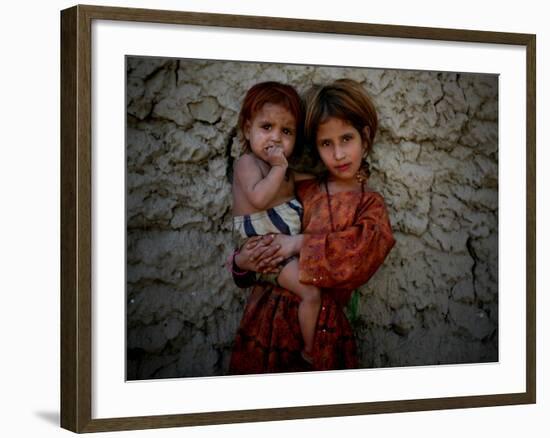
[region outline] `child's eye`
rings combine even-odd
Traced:
[[[265,124],[261,127],[264,129],[269,130],[271,128],[271,124]]]
[[[284,127],[283,132],[286,135],[290,135],[292,134],[292,130],[285,128]]]
[[[344,136],[343,140],[344,142],[345,143],[349,142],[352,138],[352,136]]]
[[[320,144],[321,147],[326,147],[330,145],[330,142],[328,141],[322,141]]]

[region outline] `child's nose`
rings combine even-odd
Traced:
[[[281,133],[278,129],[274,129],[270,132],[272,132],[272,139],[275,141],[279,141],[281,137]]]
[[[333,150],[334,152],[334,158],[337,160],[344,158],[344,152],[340,145],[336,145]]]

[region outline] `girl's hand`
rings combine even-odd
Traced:
[[[279,258],[272,258],[273,254],[279,249],[279,245],[271,245],[274,235],[267,235],[265,236],[259,236],[250,238],[242,247],[239,252],[235,257],[235,262],[238,268],[244,271],[251,271],[265,273],[273,273],[278,272],[277,265],[283,260],[277,261]],[[269,259],[272,261],[267,263],[266,264],[265,259]],[[259,264],[264,261],[261,266]]]
[[[275,234],[272,238],[269,248],[262,256],[259,261],[259,266],[262,270],[265,267],[271,267],[280,263],[284,260],[295,255],[299,254],[303,241],[303,235],[295,235],[291,236],[283,234]]]

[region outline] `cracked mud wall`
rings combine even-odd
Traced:
[[[245,304],[246,293],[235,287],[223,263],[232,250],[231,227],[231,165],[239,150],[235,129],[241,101],[247,89],[258,81],[275,80],[294,85],[301,93],[311,86],[346,76],[361,82],[375,102],[381,122],[370,159],[372,172],[370,185],[385,197],[397,243],[382,268],[357,292],[352,304],[346,309],[356,333],[362,367],[404,366],[498,361],[498,77],[494,75],[321,67],[128,57],[127,64],[127,374],[129,379],[219,375],[226,373],[233,339]]]

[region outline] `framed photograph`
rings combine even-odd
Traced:
[[[77,6],[61,11],[61,426],[76,433],[536,403],[535,202],[535,35],[494,32],[88,6]],[[258,167],[259,182],[284,160],[272,157],[273,143],[288,145],[278,188],[293,195],[288,212],[298,212],[300,244],[274,275],[253,275],[246,289],[235,286],[250,274],[239,266],[238,218],[262,214],[278,225],[280,211],[270,203],[247,210],[238,195],[246,159]],[[310,350],[302,303],[311,301],[300,289],[305,283],[318,298]],[[286,265],[296,266],[300,281],[295,292],[282,287]],[[336,109],[325,103],[334,90],[354,96]],[[259,132],[291,137],[261,146]],[[357,123],[354,102],[359,102],[371,115]],[[269,99],[254,101],[258,89],[269,91]],[[361,190],[336,190],[345,183]]]

